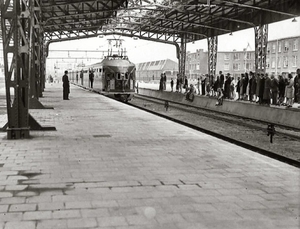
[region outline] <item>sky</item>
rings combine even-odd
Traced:
[[[176,49],[174,45],[160,43],[143,40],[136,40],[126,37],[121,37],[124,41],[122,46],[126,48],[129,59],[134,63],[138,63],[156,60],[169,59],[177,61],[176,53]],[[250,29],[244,30],[238,32],[234,32],[231,36],[229,34],[225,34],[218,37],[218,51],[230,51],[234,50],[241,51],[249,45],[248,50],[255,50],[254,39],[254,28]],[[108,48],[107,38],[114,38],[111,36],[107,36],[103,38],[90,38],[71,41],[57,42],[50,44],[49,49],[50,52],[49,57],[53,56],[53,52],[50,50],[68,49],[77,50],[98,50],[100,54],[96,53],[88,54],[89,55],[94,55],[102,57],[102,52],[100,50],[107,50]],[[300,17],[296,18],[297,22],[292,22],[292,18],[287,20],[275,23],[269,24],[269,28],[268,40],[273,40],[295,36],[300,36]],[[187,51],[196,52],[196,49],[203,49],[207,52],[207,39],[196,41],[194,44],[190,43],[187,44]],[[62,68],[67,67],[61,60],[57,60],[49,59],[47,62],[47,68],[53,69],[53,64],[60,65]],[[95,59],[91,59],[89,60],[79,60],[89,64],[99,62]],[[119,38],[119,35],[114,37]],[[71,53],[70,55],[76,55]]]

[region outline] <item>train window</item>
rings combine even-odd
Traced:
[[[116,73],[117,77],[117,80],[120,80],[121,78],[121,74],[120,73]]]
[[[128,77],[128,73],[125,73],[125,78],[127,81]]]

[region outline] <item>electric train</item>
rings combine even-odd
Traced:
[[[100,63],[98,63],[80,68],[76,70],[69,71],[69,79],[72,83],[88,88],[92,88],[93,90],[110,97],[114,97],[115,98],[126,102],[132,99],[133,95],[135,94],[136,72],[136,68],[134,64],[130,62],[127,56],[114,54],[105,57]],[[89,77],[90,70],[94,73],[93,85],[92,86]]]

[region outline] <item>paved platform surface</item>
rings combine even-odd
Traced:
[[[30,110],[31,114],[43,125],[55,126],[58,131],[30,131],[32,139],[22,140],[6,140],[6,133],[0,133],[0,229],[69,228],[142,229],[252,229],[282,228],[289,229],[296,229],[300,227],[299,214],[300,198],[299,169],[274,160],[164,119],[96,94],[71,86],[70,101],[62,101],[62,86],[57,84],[48,85],[40,101],[47,106],[53,106],[54,110]]]

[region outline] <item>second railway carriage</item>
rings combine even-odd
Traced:
[[[91,89],[91,82],[89,76],[90,71],[94,72],[93,90],[97,91],[100,93],[120,100],[127,101],[131,99],[135,93],[136,69],[135,65],[131,62],[129,60],[127,56],[111,55],[112,56],[107,56],[99,63],[83,67],[76,70],[70,72],[70,80],[74,83]]]

